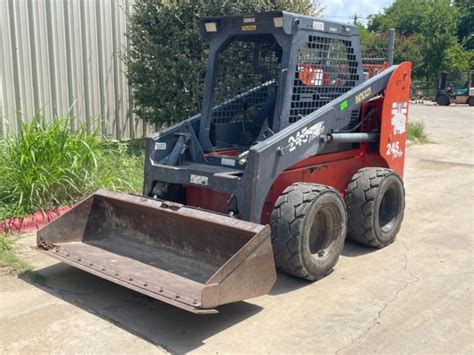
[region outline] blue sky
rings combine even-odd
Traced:
[[[360,18],[360,22],[365,23],[368,15],[380,12],[391,4],[394,0],[318,0],[316,1],[325,7],[321,17],[339,22],[352,22],[355,14]]]

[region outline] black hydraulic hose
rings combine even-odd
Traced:
[[[353,127],[349,130],[339,131],[342,133],[348,133],[353,132],[359,128],[362,124],[363,123],[371,119],[374,114],[374,113],[380,111],[377,109],[373,109],[355,126]]]

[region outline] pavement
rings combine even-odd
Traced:
[[[410,107],[410,120],[424,122],[431,142],[427,144],[412,144],[407,148],[405,182],[407,203],[404,223],[396,241],[388,247],[380,250],[369,249],[348,242],[334,272],[316,283],[308,283],[279,274],[277,283],[269,295],[220,307],[219,315],[198,316],[172,307],[46,257],[34,250],[34,234],[24,235],[17,244],[21,257],[35,266],[46,279],[46,284],[38,284],[0,272],[0,353],[189,353],[269,353],[388,354],[411,353],[435,354],[440,353],[474,354],[473,286],[474,152],[474,108],[465,106],[440,107],[413,103]]]

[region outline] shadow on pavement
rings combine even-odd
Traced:
[[[377,251],[381,249],[379,249],[368,247],[347,240],[346,239],[344,248],[341,254],[342,256],[349,257],[356,257],[372,253]]]
[[[210,315],[196,315],[174,307],[90,274],[62,263],[59,263],[37,271],[47,280],[44,284],[35,283],[26,278],[24,280],[52,295],[92,313],[153,344],[158,345],[171,352],[186,353],[200,347],[206,339],[260,312],[263,308],[246,302],[239,302],[219,307],[220,314]]]
[[[303,280],[287,275],[282,272],[278,272],[278,277],[277,281],[272,289],[269,294],[273,296],[282,294],[297,290],[303,287],[309,286],[313,284],[314,282]],[[347,257],[356,257],[365,255],[376,251],[380,249],[367,247],[354,243],[350,241],[346,240],[344,248],[340,256]],[[326,276],[328,276],[334,272],[333,270]],[[337,269],[337,264],[335,268]]]
[[[219,307],[220,313],[215,315],[196,315],[174,307],[65,264],[59,263],[42,269],[36,273],[46,280],[39,283],[28,277],[22,278],[27,282],[54,296],[81,308],[153,344],[161,347],[171,352],[184,353],[197,349],[204,344],[205,340],[236,324],[249,318],[260,312],[262,308],[256,305],[245,302],[239,302]],[[288,293],[313,284],[314,283],[295,278],[279,272],[277,281],[269,294],[273,296]],[[342,254],[347,257],[355,257],[370,253],[376,250],[358,245],[347,241]]]
[[[269,294],[270,295],[274,296],[287,293],[293,291],[297,290],[303,287],[311,285],[312,283],[306,280],[299,279],[288,275],[282,272],[277,272],[278,277],[276,282]]]

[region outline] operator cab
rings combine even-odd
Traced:
[[[267,12],[246,16],[206,17],[200,23],[200,34],[210,41],[208,63],[199,131],[199,141],[204,151],[210,152],[216,149],[232,149],[245,150],[254,143],[261,141],[311,113],[353,88],[363,80],[359,38],[356,27],[321,20],[285,12]]]

